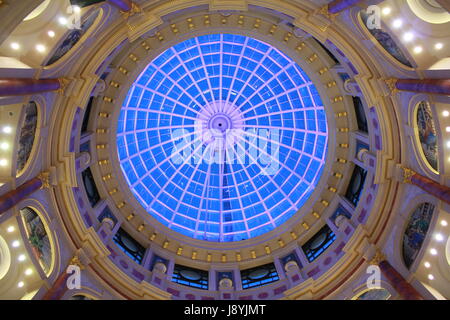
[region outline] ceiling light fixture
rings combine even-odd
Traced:
[[[68,21],[67,18],[63,17],[59,17],[58,22],[62,25],[67,25]]]
[[[20,49],[20,45],[18,43],[14,42],[12,43],[11,44],[11,48],[14,50],[18,50]]]
[[[4,128],[3,126],[3,131],[4,133],[9,134],[12,132],[12,128],[9,126],[5,126]]]
[[[399,28],[403,25],[403,21],[401,19],[397,19],[395,20],[394,20],[393,24],[393,28],[397,29]]]
[[[437,50],[441,50],[443,48],[443,44],[441,43],[436,43],[435,46],[436,51]]]
[[[46,47],[44,45],[40,44],[39,44],[37,45],[36,46],[36,50],[41,53],[45,52],[46,51]]]
[[[417,46],[413,49],[415,54],[419,54],[422,53],[423,49],[421,46]]]
[[[383,15],[389,15],[392,11],[393,10],[389,7],[384,7],[382,11]]]
[[[409,42],[413,40],[414,38],[414,34],[411,32],[407,32],[403,35],[403,39],[405,42]]]

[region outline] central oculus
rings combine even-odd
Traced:
[[[294,216],[310,197],[321,177],[327,153],[328,139],[327,121],[322,101],[315,86],[297,63],[278,49],[260,40],[235,34],[212,34],[189,39],[167,49],[150,63],[134,82],[122,104],[117,130],[117,150],[122,171],[133,194],[145,210],[161,224],[186,236],[207,241],[225,242],[240,241],[259,236],[275,229]]]

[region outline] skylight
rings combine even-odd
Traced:
[[[320,178],[325,162],[328,139],[325,110],[315,86],[298,64],[275,47],[253,38],[230,34],[212,34],[189,39],[168,49],[150,63],[131,87],[121,109],[117,133],[118,154],[122,170],[134,195],[148,213],[164,225],[187,236],[208,241],[224,242],[245,240],[269,232],[287,221],[305,204]]]

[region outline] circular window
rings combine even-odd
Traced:
[[[208,241],[239,241],[258,236],[270,231],[284,223],[296,213],[309,198],[321,176],[327,152],[328,137],[325,111],[316,87],[296,62],[275,47],[253,38],[231,34],[212,34],[189,39],[166,50],[149,64],[131,87],[121,109],[117,133],[118,154],[122,170],[133,193],[146,211],[164,225],[187,236]]]

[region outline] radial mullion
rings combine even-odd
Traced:
[[[292,207],[296,208],[295,204],[292,201],[282,189],[280,185],[272,178],[272,175],[266,175],[271,182],[275,185],[279,187],[279,190],[282,194],[290,203]],[[245,151],[246,153],[253,162],[254,163],[260,168],[263,173],[264,169],[259,164],[256,159],[254,159],[248,151]],[[290,169],[287,170],[291,171]]]
[[[247,167],[243,167],[243,170],[245,170],[247,175],[250,179],[249,180],[253,187],[258,197],[260,202],[263,206],[265,211],[269,217],[275,228],[275,225],[271,216],[270,217],[270,212],[260,193],[259,192],[259,188],[257,188],[255,184],[253,179],[251,179],[251,176],[247,169]],[[232,149],[234,154],[237,156],[238,156],[237,152],[233,149]],[[251,218],[254,218],[260,215],[255,215],[255,216]],[[243,209],[250,207],[248,206],[244,208]],[[261,186],[262,187],[265,185]],[[264,213],[260,214],[261,215]]]
[[[200,93],[206,103],[208,100],[199,86],[197,82],[194,78],[191,72],[200,69],[189,70],[186,65],[185,62],[182,61],[180,56],[177,54],[176,53],[177,58],[180,62],[180,65],[182,65],[185,71],[187,76],[189,76],[189,77]],[[201,104],[199,104],[199,107],[202,109],[205,107]],[[201,54],[200,48],[198,48],[198,49]],[[194,58],[190,60],[194,60],[196,58]]]
[[[240,52],[238,61],[235,67],[234,75],[233,75],[231,84],[230,85],[230,90],[227,97],[226,101],[229,102],[230,102],[230,98],[229,100],[232,90],[233,86],[234,88],[234,83],[236,79],[238,71],[239,71],[239,66],[240,66],[244,55],[243,54],[248,43],[249,39],[250,38],[246,38],[244,42],[241,47],[241,52]],[[234,55],[236,54],[228,53]]]
[[[180,171],[191,159],[189,156],[188,158],[184,160],[184,162],[180,165],[179,166],[172,175],[170,178],[169,176],[165,184],[161,187],[159,192],[158,193],[153,199],[149,207],[152,208],[154,203],[159,196],[164,192],[165,188],[169,185]],[[201,144],[198,145],[195,149],[196,152],[201,146]],[[187,188],[189,184],[187,182],[186,187]],[[177,212],[174,212],[174,217],[176,213]],[[158,165],[160,167],[162,163]]]
[[[148,176],[159,167],[166,162],[171,160],[171,157],[169,157],[167,158],[158,164],[158,167],[155,166],[155,167],[151,169],[142,176],[140,180],[142,180]],[[178,155],[181,151],[184,151],[185,149],[190,147],[190,145],[188,145],[177,151]],[[136,183],[131,187],[135,187],[137,183]],[[169,143],[170,141],[166,142]],[[194,140],[195,141],[199,139]],[[194,134],[193,132],[192,134]]]
[[[244,224],[246,229],[247,237],[250,238],[250,236],[248,224],[247,220],[245,216],[244,209],[243,211],[244,207],[242,200],[243,195],[241,193],[238,187],[237,180],[235,176],[235,172],[233,168],[233,166],[230,166],[231,171],[230,176],[232,177],[236,191],[238,198],[237,196],[240,206],[240,210],[242,214]],[[239,144],[237,144],[238,149],[239,148]]]
[[[250,111],[254,110],[260,106],[265,104],[274,100],[276,100],[282,96],[287,95],[292,92],[298,91],[300,89],[304,87],[306,87],[311,84],[310,83],[307,83],[303,84],[294,88],[284,91],[283,91],[264,101],[255,105],[248,109],[243,112],[245,114],[249,112]],[[301,99],[301,94],[300,97]],[[303,99],[302,102],[303,104]]]

